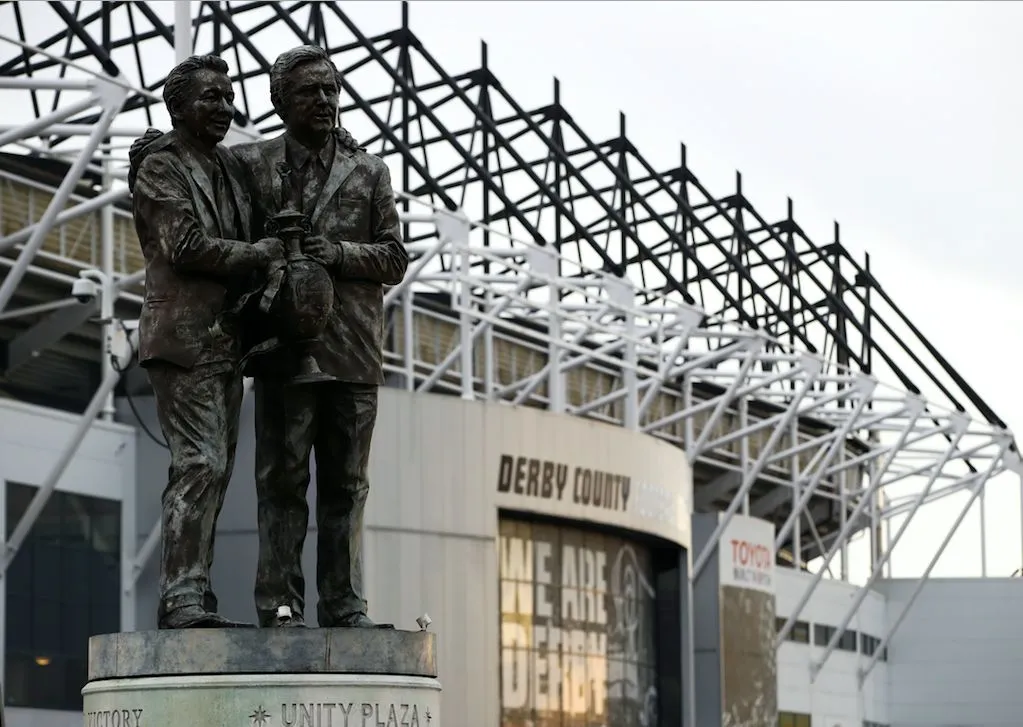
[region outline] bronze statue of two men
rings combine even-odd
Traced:
[[[167,134],[152,129],[131,147],[129,176],[135,222],[146,263],[146,293],[139,325],[139,362],[149,373],[160,423],[171,453],[168,483],[163,495],[159,628],[214,628],[251,626],[220,616],[210,579],[216,523],[234,466],[244,375],[254,376],[259,557],[254,589],[260,627],[305,626],[305,584],[300,561],[309,519],[307,500],[311,452],[316,455],[318,624],[322,627],[381,627],[367,616],[361,560],[362,521],[368,490],[367,470],[382,370],[383,286],[400,283],[408,266],[388,168],[379,158],[366,152],[338,123],[341,76],[325,50],[305,45],[280,55],[270,71],[271,102],[287,130],[276,138],[230,147],[222,145],[235,113],[227,63],[215,56],[192,56],[168,74],[163,95],[174,126]]]

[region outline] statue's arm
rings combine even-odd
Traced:
[[[196,216],[191,198],[191,189],[182,171],[165,154],[154,154],[145,159],[139,169],[133,193],[134,213],[143,217],[167,260],[176,271],[225,275],[243,273],[262,266],[264,262],[259,250],[250,243],[213,237],[207,234]]]
[[[408,266],[409,258],[401,236],[401,228],[388,168],[384,165],[374,190],[371,205],[372,242],[366,243],[343,241],[337,243],[339,247],[338,263],[335,267],[337,278],[370,280],[387,285],[396,285],[402,281]]]

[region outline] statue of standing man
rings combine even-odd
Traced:
[[[130,154],[129,186],[132,192],[135,225],[145,259],[145,297],[139,322],[140,364],[147,370],[154,393],[158,417],[171,455],[168,482],[162,497],[162,544],[159,628],[215,628],[246,626],[219,615],[210,579],[216,525],[233,469],[242,396],[240,318],[232,312],[232,300],[253,274],[259,274],[284,252],[278,240],[251,241],[248,196],[241,183],[244,173],[228,150],[221,145],[234,115],[233,92],[226,63],[219,57],[208,55],[188,58],[168,73],[163,94],[174,128],[165,135],[153,129],[133,144]]]
[[[280,233],[279,219],[305,217],[300,253],[289,259],[313,258],[326,272],[326,304],[316,339],[289,346],[280,290],[291,288],[292,296],[302,294],[278,276],[291,274],[292,267],[277,270],[262,297],[268,318],[257,318],[257,327],[276,332],[284,343],[253,359],[249,372],[255,376],[256,438],[256,483],[258,503],[259,558],[254,592],[260,626],[305,626],[305,584],[300,560],[309,520],[307,500],[311,452],[316,461],[318,622],[321,627],[383,628],[368,618],[362,571],[362,523],[369,486],[367,474],[379,386],[383,384],[382,350],[384,325],[383,286],[400,283],[408,266],[388,168],[381,159],[366,152],[338,122],[341,74],[323,49],[304,45],[279,56],[270,72],[271,101],[287,130],[279,137],[232,148],[247,173],[252,195],[254,233]]]

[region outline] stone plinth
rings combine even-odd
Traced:
[[[436,672],[435,640],[431,633],[390,630],[339,629],[252,629],[198,630],[142,632],[97,636],[90,639],[89,682],[83,690],[85,727],[169,727],[176,725],[202,727],[440,727],[439,709],[440,687]]]

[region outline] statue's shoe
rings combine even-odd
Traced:
[[[208,612],[198,605],[179,607],[167,613],[160,619],[158,627],[162,630],[169,629],[218,628],[255,628],[254,624],[234,621],[218,614]]]

